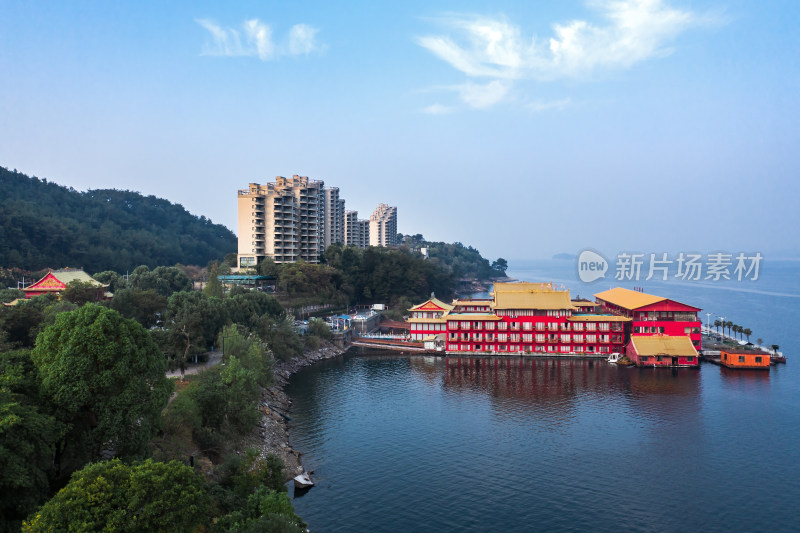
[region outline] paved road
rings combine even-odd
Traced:
[[[189,362],[185,370],[185,375],[190,375],[195,374],[210,367],[220,363],[222,355],[221,351],[215,351],[211,352],[206,352],[206,362],[202,362],[196,364]],[[166,375],[168,378],[181,377],[180,369],[173,371],[168,371]]]

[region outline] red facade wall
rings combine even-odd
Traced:
[[[609,322],[609,331],[600,331],[598,325],[596,331],[587,331],[584,321],[582,331],[575,331],[572,323],[565,317],[528,316],[515,318],[503,317],[497,321],[468,320],[466,317],[448,320],[446,350],[452,352],[535,353],[572,353],[605,354],[622,351],[625,339],[624,329],[621,322]],[[576,334],[583,335],[583,342],[574,342],[572,336]],[[586,342],[586,334],[596,336],[596,342]],[[536,340],[537,334],[546,336],[542,343]],[[500,341],[497,336],[501,334],[507,335],[506,341]],[[608,336],[608,342],[600,342],[600,335]],[[486,324],[494,324],[494,329],[486,330]],[[538,323],[544,324],[544,329],[535,329]],[[568,341],[563,341],[561,335],[570,335]],[[532,336],[530,341],[523,340],[526,334]],[[512,340],[511,335],[518,335],[520,340]],[[507,325],[505,330],[499,329],[501,323]],[[524,329],[526,323],[531,325],[531,329]],[[487,334],[491,335],[491,340],[487,339]],[[468,322],[465,327],[461,322]],[[477,328],[475,322],[481,324]],[[556,324],[552,329],[551,324]],[[453,327],[455,321],[457,326]]]

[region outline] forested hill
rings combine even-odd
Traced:
[[[211,259],[219,259],[236,250],[237,237],[226,227],[189,213],[182,206],[154,196],[144,196],[136,192],[113,190],[93,190],[82,192],[0,167],[0,267],[16,267],[32,270],[47,268],[82,267],[89,272],[111,270],[122,272],[143,264],[152,267],[179,263],[206,265]]]

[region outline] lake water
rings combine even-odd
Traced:
[[[306,467],[316,471],[317,486],[292,501],[312,531],[620,531],[798,531],[800,526],[794,505],[800,494],[800,369],[792,358],[798,351],[794,317],[798,311],[799,262],[772,266],[775,274],[749,286],[709,287],[663,283],[660,287],[644,286],[648,291],[690,303],[750,328],[768,343],[780,344],[790,363],[764,371],[732,371],[705,363],[700,369],[677,370],[621,368],[603,362],[568,359],[472,358],[432,358],[353,354],[306,369],[294,377],[286,390],[293,400],[292,446],[303,452]],[[556,277],[560,262],[531,262],[508,273],[518,278],[562,283],[586,297],[611,286],[581,286],[573,279]]]

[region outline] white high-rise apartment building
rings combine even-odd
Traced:
[[[327,187],[325,190],[325,217],[324,232],[325,236],[324,243],[325,248],[335,243],[345,243],[345,200],[339,197],[339,191],[338,187]]]
[[[238,190],[238,266],[243,268],[254,267],[268,256],[278,263],[288,263],[300,260],[311,263],[318,263],[326,248],[336,242],[363,248],[370,246],[395,246],[397,242],[397,209],[381,203],[368,220],[359,220],[357,211],[345,211],[345,200],[340,197],[338,187],[325,187],[323,181],[295,175],[291,178],[276,177],[274,182],[264,185],[250,183],[248,189]]]
[[[363,249],[369,246],[369,221],[358,219],[358,211],[345,211],[345,245],[353,245]]]
[[[397,208],[386,204],[380,203],[371,216],[369,222],[369,246],[397,246]]]
[[[262,185],[251,183],[248,189],[238,191],[238,263],[240,267],[254,266],[266,257],[270,257],[277,263],[286,263],[301,260],[311,263],[318,263],[320,256],[324,250],[325,202],[324,182],[295,175],[291,178],[276,177],[275,182]]]

